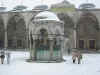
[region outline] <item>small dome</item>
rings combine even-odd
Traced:
[[[39,5],[37,6],[33,9],[40,10],[47,10],[48,8],[48,6],[46,5]]]
[[[51,11],[59,13],[64,12],[64,13],[68,11],[75,11],[75,6],[66,0],[62,1],[62,2],[51,5],[50,11],[51,9]]]
[[[53,8],[62,8],[66,7],[67,8],[75,6],[66,0],[63,1],[60,3],[54,4],[50,7]]]
[[[43,11],[45,12],[41,12],[35,16],[35,21],[40,21],[49,20],[60,21],[56,14],[52,12],[48,11]]]
[[[95,8],[95,5],[91,3],[86,3],[82,4],[78,7],[81,9],[91,9]]]
[[[13,11],[22,10],[26,9],[27,7],[23,5],[19,5],[15,7],[14,6]]]
[[[6,7],[0,7],[0,12],[7,10],[6,9]]]

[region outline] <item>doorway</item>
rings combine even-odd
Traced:
[[[89,49],[95,49],[96,47],[96,40],[89,40]]]
[[[84,40],[79,40],[79,48],[83,49],[84,47]]]

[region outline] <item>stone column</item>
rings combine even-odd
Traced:
[[[36,60],[36,54],[35,43],[36,41],[34,39],[33,44],[32,55],[32,60]]]
[[[30,47],[29,43],[30,45],[30,39],[29,35],[30,37],[30,32],[29,25],[30,23],[27,18],[23,19],[25,20],[26,28],[26,37],[27,41],[26,39],[26,45],[25,45],[27,49],[28,51]]]
[[[30,59],[35,60],[36,60],[36,56],[35,47],[35,42],[36,42],[34,38],[32,37],[33,40],[32,41],[30,36]],[[31,42],[33,41],[33,46]]]
[[[64,38],[63,41],[61,38],[60,43],[61,43],[60,46],[60,59],[61,61],[63,57],[63,53],[62,55],[64,48],[64,40],[65,42]]]
[[[7,33],[7,24],[5,27],[5,31],[4,35],[5,33],[5,37],[4,40],[5,38],[4,43],[4,47],[6,50],[8,46],[8,42]]]
[[[76,35],[76,29],[74,29],[74,35],[73,33],[74,37],[74,48],[77,48],[77,44],[76,40],[77,42]]]
[[[17,41],[16,32],[15,34],[12,38],[12,43],[11,47],[15,49],[16,51],[17,45]]]
[[[2,15],[4,23],[4,48],[6,49],[8,47],[8,43],[7,32],[7,25],[8,17],[7,19],[8,15],[7,14],[3,14],[5,15]]]
[[[27,27],[26,30],[26,44],[27,42],[26,46],[25,44],[27,51],[29,47],[29,32]]]
[[[29,33],[29,43],[30,55],[30,59],[32,59],[32,47],[31,40],[32,42],[31,38],[31,35]]]
[[[54,41],[53,38],[50,42],[50,60],[54,59],[53,58],[52,55],[53,57],[53,51]]]

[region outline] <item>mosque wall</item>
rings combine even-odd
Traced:
[[[32,11],[28,12],[3,12],[5,13],[0,12],[0,31],[1,29],[0,34],[1,32],[0,37],[1,35],[0,42],[0,48],[7,48],[11,49],[16,48],[22,48],[20,49],[27,48],[28,47],[28,43],[26,42],[28,42],[27,37],[28,39],[29,26],[31,21],[37,13],[36,11],[34,12],[35,11]]]
[[[88,50],[96,50],[100,49],[100,16],[99,12],[100,14],[100,9],[83,10],[78,9],[76,9],[76,10],[69,14],[70,13],[64,13],[63,12],[64,16],[63,15],[61,16],[60,17],[58,13],[58,18],[59,16],[60,20],[64,21],[65,25],[64,23],[64,32],[66,36],[67,34],[66,39],[68,39],[69,37],[70,42],[68,43],[71,43],[71,48],[76,48]],[[71,21],[68,20],[70,19],[66,16],[69,16],[71,19],[73,23],[72,27],[68,27],[71,26]],[[81,44],[82,44],[83,41],[84,46],[82,47],[84,48],[79,48],[83,46],[82,45],[80,45],[81,42]],[[83,16],[83,18],[86,17],[88,18],[82,19]],[[94,47],[94,48],[91,47],[95,46]],[[87,28],[87,32],[86,30]],[[80,43],[79,43],[79,41],[80,41]],[[86,14],[88,15],[85,15]]]
[[[64,34],[66,34],[65,38],[68,39],[69,37],[72,44],[71,48],[75,48],[75,47],[79,48],[79,40],[83,40],[84,39],[86,44],[84,45],[84,49],[87,49],[89,45],[87,42],[92,39],[95,39],[96,40],[95,45],[96,45],[95,47],[96,49],[100,49],[100,11],[99,9],[95,10],[97,9],[85,11],[77,9],[76,11],[75,9],[75,11],[71,13],[72,12],[68,13],[64,13],[67,15],[59,17],[59,14],[58,16],[63,22],[65,18],[66,23],[64,25],[64,32],[65,30]],[[29,11],[27,12],[8,12],[2,13],[1,11],[0,16],[0,48],[10,48],[9,43],[13,45],[10,46],[14,46],[11,48],[27,48],[28,46],[28,41],[29,31],[32,30],[30,26],[30,29],[29,26],[33,25],[35,29],[35,24],[32,22],[34,18],[34,16],[40,12],[42,11]],[[90,22],[87,27],[89,28],[87,32],[85,28],[83,25],[84,25],[83,23],[87,23],[89,22],[85,22],[88,20],[85,21],[81,24],[78,25],[79,22],[81,18],[82,14],[86,13],[87,12],[92,13],[95,17],[96,22],[99,22],[97,23],[92,22],[95,24],[93,26],[97,27],[97,32],[94,28]],[[82,28],[81,30],[81,31],[78,31],[78,28]],[[23,47],[18,47],[18,42],[19,44]],[[89,34],[85,34],[88,33],[88,32],[90,31],[90,33]],[[91,35],[90,34],[92,33],[91,32],[95,34]],[[82,32],[82,29],[83,29],[84,32]],[[76,45],[75,46],[75,41],[76,41]],[[76,35],[75,37],[75,33],[76,31]],[[71,18],[70,19],[70,20],[67,19]],[[56,25],[58,25],[57,22]],[[76,37],[76,40],[75,39]]]
[[[100,10],[99,10],[93,9],[95,10],[89,10],[91,11],[87,10],[83,11],[85,10],[77,10],[77,12],[75,16],[72,16],[77,19],[76,22],[75,24],[74,22],[74,24],[76,28],[75,27],[76,31],[75,29],[76,33],[76,48],[88,50],[96,50],[100,49],[100,13],[99,15],[100,11]],[[77,15],[79,16],[76,16]]]

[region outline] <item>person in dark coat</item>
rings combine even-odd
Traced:
[[[82,54],[79,50],[77,54],[79,55],[77,55],[78,63],[79,64],[81,64],[82,56]]]
[[[72,57],[73,63],[75,63],[77,58],[77,51],[73,51],[72,53]]]
[[[5,56],[5,52],[3,51],[1,51],[1,55],[0,56],[1,60],[1,64],[5,63],[4,62]]]
[[[82,57],[82,53],[81,52],[76,50],[77,51],[73,51],[72,54],[72,59],[74,64],[76,61],[77,58],[78,64],[81,64]]]

